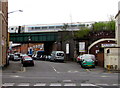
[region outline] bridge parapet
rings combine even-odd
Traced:
[[[33,42],[39,42],[52,41],[57,41],[58,37],[58,33],[57,32],[53,32],[51,33],[10,33],[10,41],[13,41],[13,43],[20,43]]]

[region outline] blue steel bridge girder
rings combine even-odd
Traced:
[[[13,41],[13,43],[21,43],[34,42],[34,43],[37,42],[42,42],[53,41],[57,41],[58,39],[58,32],[43,32],[45,33],[41,32],[43,33],[10,33],[10,41]]]

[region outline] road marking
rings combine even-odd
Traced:
[[[33,86],[46,86],[46,83],[37,83]]]
[[[63,82],[71,82],[71,80],[63,80]]]
[[[103,77],[111,77],[109,76],[100,76]]]
[[[95,86],[97,85],[91,84],[81,84],[81,86]]]
[[[107,84],[97,84],[95,85],[102,86],[110,86]]]
[[[21,83],[16,86],[29,86],[29,83]]]
[[[1,86],[12,86],[16,83],[5,83]]]
[[[50,86],[62,86],[62,84],[60,83],[51,83]]]
[[[25,66],[24,68],[23,66],[23,72],[27,71],[26,70]]]
[[[58,71],[54,68],[56,67],[52,67],[55,72],[56,72]]]
[[[29,86],[31,85],[29,84],[31,83],[18,83],[20,84],[16,83],[17,84],[13,83],[3,83],[2,86]],[[47,85],[47,83],[37,83],[35,84],[30,86],[32,86],[62,86],[62,83],[52,83]],[[83,83],[79,85],[82,86],[109,86],[109,84],[96,84],[87,83]],[[64,83],[63,87],[64,86],[77,86],[77,84],[75,83]],[[118,86],[120,84],[110,84],[112,86]]]
[[[12,75],[9,77],[16,77],[17,78],[21,76],[16,75]]]
[[[64,87],[65,86],[76,86],[76,84],[74,83],[65,83]]]
[[[90,72],[89,68],[88,70],[87,68],[86,71]]]
[[[70,70],[70,71],[67,72],[70,73],[76,73],[80,71],[74,71]]]

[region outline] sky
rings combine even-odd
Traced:
[[[118,4],[119,0],[8,0],[8,12],[17,11],[8,15],[8,22],[9,26],[27,25],[36,24],[46,24],[63,23],[80,22],[102,21],[108,21],[110,20],[110,16],[114,16],[115,17],[118,12]],[[20,12],[16,10],[23,10],[23,12]]]

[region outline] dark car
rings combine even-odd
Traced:
[[[14,54],[9,54],[8,56],[9,60],[14,60]]]
[[[34,62],[32,58],[29,56],[24,56],[21,61],[21,64],[22,62],[23,66],[27,66],[30,65],[34,66]]]

